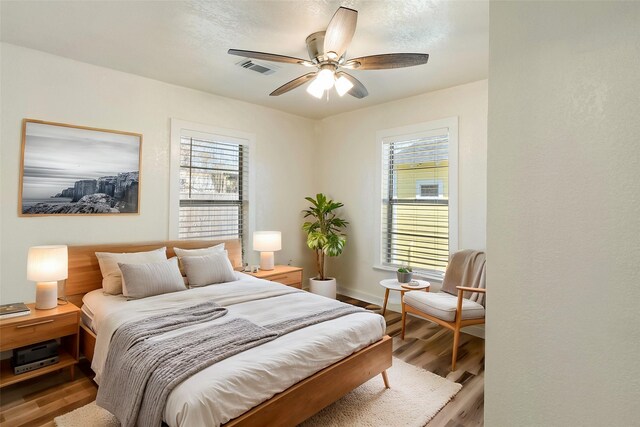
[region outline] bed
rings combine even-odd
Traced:
[[[182,383],[170,393],[162,418],[171,426],[200,425],[249,426],[269,425],[278,426],[296,425],[356,387],[377,375],[382,374],[386,386],[384,371],[391,366],[391,339],[384,335],[384,318],[368,313],[354,313],[346,316],[306,327],[221,361],[199,372]],[[151,313],[194,301],[210,300],[228,308],[230,314],[246,318],[258,324],[295,312],[304,315],[339,303],[289,287],[238,273],[236,281],[126,302],[122,296],[108,296],[101,292],[101,276],[95,252],[135,252],[167,247],[167,256],[173,256],[173,247],[204,248],[219,243],[212,241],[167,241],[145,244],[69,246],[69,276],[65,290],[70,301],[83,306],[81,338],[81,347],[96,373],[96,382],[100,383],[109,337],[119,324],[146,311]],[[233,240],[224,242],[232,265],[238,268],[241,264],[240,241]]]

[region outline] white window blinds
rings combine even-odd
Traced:
[[[444,271],[448,263],[449,251],[449,133],[448,128],[441,128],[410,135],[383,138],[382,143],[382,204],[381,215],[382,236],[381,263],[389,267],[410,266],[414,269]]]
[[[246,235],[248,204],[248,183],[249,145],[218,140],[212,134],[212,138],[181,137],[180,150],[180,188],[179,229],[178,238],[183,239],[227,239],[238,238],[242,240]]]

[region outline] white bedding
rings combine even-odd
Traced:
[[[377,341],[384,335],[385,321],[381,316],[370,313],[356,313],[298,330],[217,363],[199,372],[175,388],[169,396],[163,418],[171,426],[217,426],[234,418],[312,374]],[[127,321],[158,313],[168,308],[189,305],[206,300],[211,300],[229,309],[229,316],[241,316],[259,325],[327,309],[338,304],[333,300],[240,273],[238,281],[129,301],[121,296],[105,295],[100,289],[86,294],[83,301],[93,315],[92,326],[97,333],[97,341],[92,366],[99,384],[106,357],[110,338],[119,325]],[[225,318],[188,328],[194,330],[205,327],[211,327]],[[255,300],[255,294],[268,292],[271,297]],[[177,332],[172,332],[153,339],[163,339]]]

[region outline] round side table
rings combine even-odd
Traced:
[[[403,284],[399,283],[396,279],[386,279],[381,281],[380,280],[380,285],[385,288],[385,292],[384,303],[382,313],[383,317],[386,311],[389,294],[391,290],[395,291],[399,291],[401,294],[401,301],[405,292],[413,290],[424,290],[429,293],[430,283],[422,280],[413,280],[408,284]]]

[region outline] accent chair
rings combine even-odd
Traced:
[[[402,330],[401,337],[404,341],[405,333],[406,314],[410,313],[436,323],[453,331],[454,335],[451,371],[455,371],[461,327],[485,323],[485,287],[486,257],[484,252],[472,250],[462,250],[453,255],[448,265],[440,292],[429,292],[413,291],[405,292],[402,301]]]

